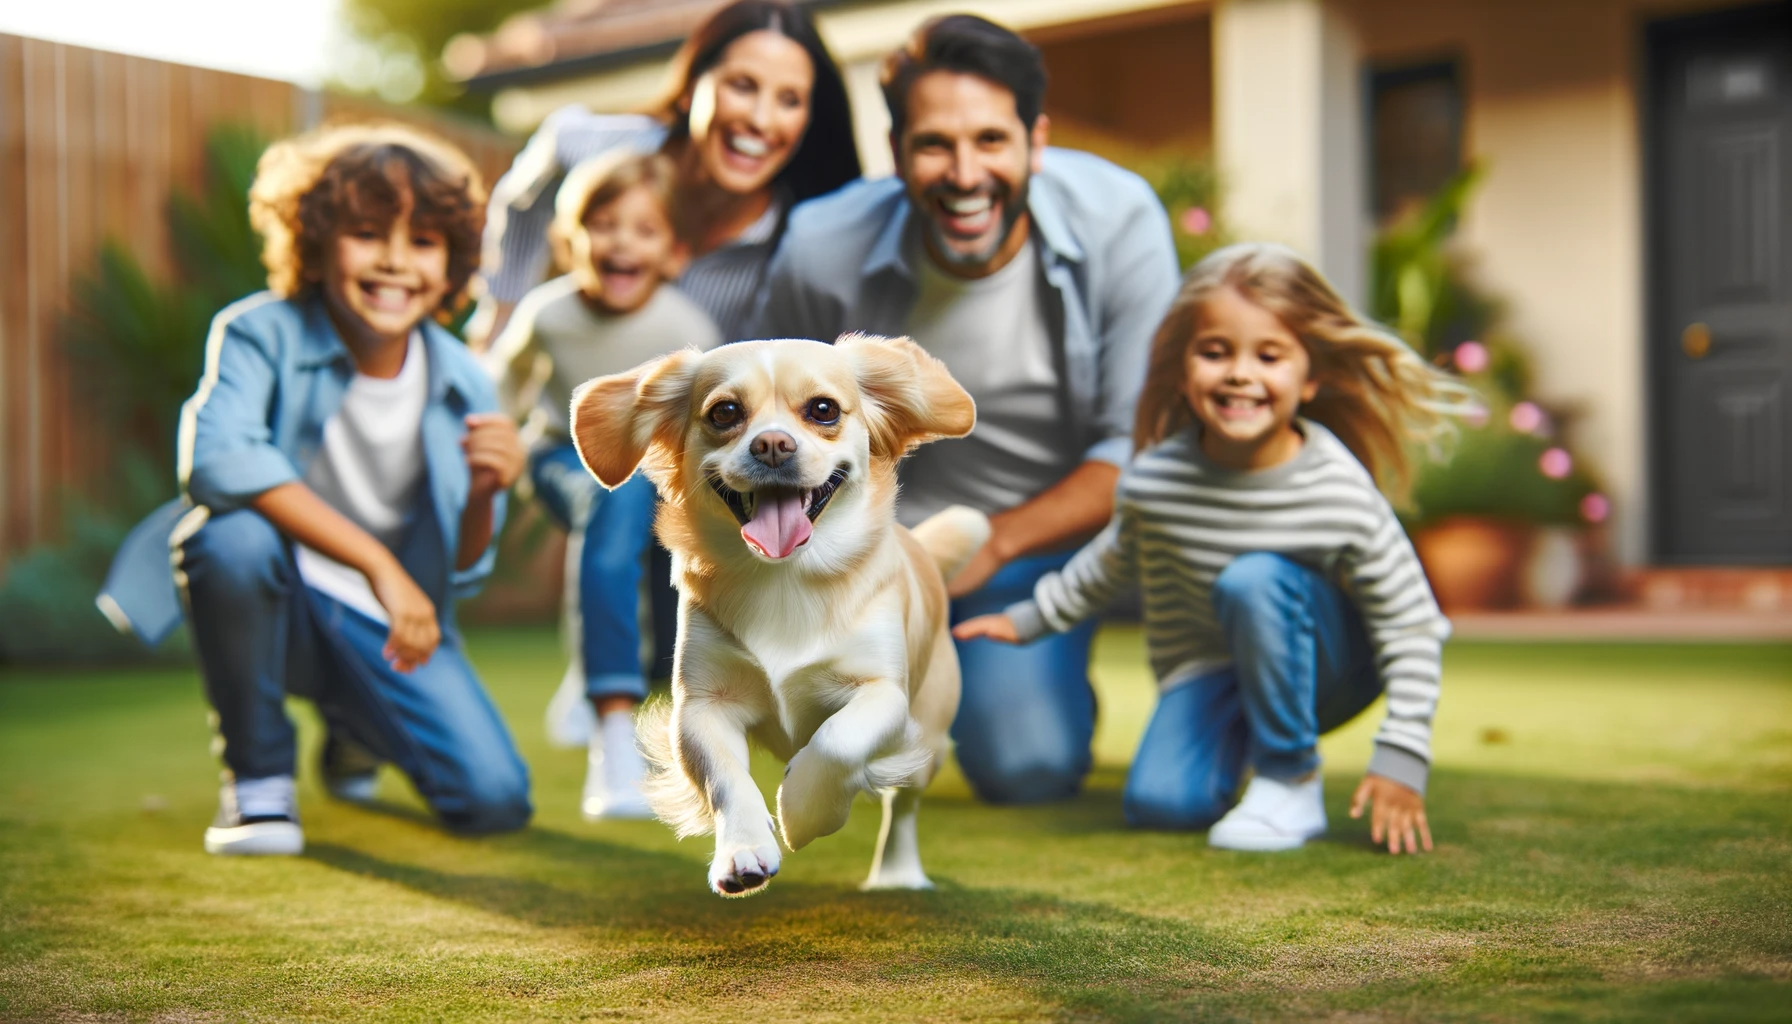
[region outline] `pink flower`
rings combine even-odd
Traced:
[[[1610,500],[1602,494],[1596,492],[1587,494],[1581,501],[1579,507],[1582,518],[1588,522],[1596,524],[1605,521],[1610,513]]]
[[[1468,424],[1475,428],[1485,427],[1489,420],[1489,412],[1486,406],[1477,401],[1464,412],[1463,417]]]
[[[1186,234],[1199,236],[1206,233],[1212,227],[1212,218],[1208,211],[1198,205],[1183,212],[1179,220],[1179,225]]]
[[[1539,459],[1539,469],[1548,478],[1558,480],[1567,477],[1572,470],[1572,458],[1566,450],[1558,447],[1552,447],[1544,452]]]
[[[1477,341],[1467,341],[1457,346],[1454,352],[1454,361],[1459,371],[1468,374],[1480,373],[1488,367],[1490,360],[1487,348]]]
[[[1526,434],[1538,433],[1544,425],[1545,415],[1539,407],[1530,401],[1517,403],[1510,411],[1509,422],[1513,429]]]

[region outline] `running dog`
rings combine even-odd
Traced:
[[[945,585],[989,537],[988,520],[962,506],[945,510],[910,532],[895,523],[896,465],[918,443],[968,434],[976,421],[974,402],[943,365],[909,340],[847,335],[833,345],[801,340],[745,342],[705,352],[682,351],[582,386],[573,398],[570,429],[586,467],[606,486],[617,487],[640,467],[663,498],[656,530],[674,557],[673,577],[681,598],[671,704],[644,714],[638,736],[650,768],[646,791],[657,814],[683,836],[715,832],[716,847],[707,880],[720,896],[741,896],[763,889],[780,868],[779,834],[792,851],[841,828],[861,790],[881,794],[885,818],[866,888],[928,888],[914,831],[919,796],[949,753],[948,731],[960,698],[960,674],[948,627]],[[788,763],[773,816],[748,770],[749,738]]]

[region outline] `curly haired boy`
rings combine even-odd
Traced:
[[[225,772],[218,817],[205,836],[206,850],[219,854],[293,854],[303,849],[295,796],[295,733],[282,708],[287,693],[311,697],[329,727],[321,766],[326,789],[341,799],[371,801],[379,763],[397,765],[448,827],[473,833],[519,828],[530,817],[527,770],[466,657],[452,621],[453,601],[472,592],[489,571],[507,490],[524,469],[524,448],[479,364],[439,322],[460,306],[477,263],[486,192],[474,167],[453,147],[408,128],[387,125],[327,128],[275,144],[262,156],[250,195],[250,218],[263,237],[269,289],[224,308],[212,322],[202,377],[179,422],[178,465],[183,498],[141,524],[120,552],[100,605],[115,621],[154,641],[186,614],[221,738]]]

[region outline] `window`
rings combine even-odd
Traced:
[[[1430,197],[1460,170],[1463,115],[1462,89],[1457,64],[1447,61],[1415,66],[1372,69],[1369,76],[1370,194],[1373,215],[1379,224]]]

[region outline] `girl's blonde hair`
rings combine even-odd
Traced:
[[[1404,341],[1355,313],[1316,270],[1285,246],[1247,242],[1216,250],[1191,269],[1153,340],[1146,379],[1139,401],[1134,436],[1135,449],[1143,450],[1191,424],[1195,416],[1183,394],[1187,348],[1194,340],[1201,303],[1225,287],[1274,314],[1300,341],[1311,361],[1310,377],[1320,384],[1315,398],[1303,404],[1299,414],[1330,429],[1368,469],[1391,500],[1403,501],[1410,485],[1409,442],[1433,447],[1455,432],[1452,417],[1468,414],[1474,407],[1472,390],[1424,361]]]
[[[660,203],[669,223],[677,227],[674,216],[677,170],[671,158],[662,154],[621,150],[584,160],[569,171],[555,198],[555,213],[549,229],[549,240],[555,259],[562,270],[571,270],[574,240],[584,229],[584,223],[592,210],[612,203],[634,187],[646,187]]]

